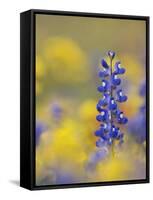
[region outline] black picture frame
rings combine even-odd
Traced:
[[[147,16],[118,15],[112,14],[87,13],[79,12],[58,11],[42,10],[38,10],[34,9],[32,10],[26,11],[20,14],[20,186],[31,190],[48,189],[67,188],[82,187],[95,186],[118,185],[128,184],[149,183],[149,17]],[[138,180],[133,180],[101,182],[85,183],[70,184],[52,185],[40,186],[36,186],[35,181],[35,118],[35,40],[36,36],[35,29],[36,14],[71,16],[102,18],[124,19],[143,20],[146,22],[146,107],[147,105],[146,114],[146,128],[147,132],[146,143],[146,179]]]

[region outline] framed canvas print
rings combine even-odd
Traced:
[[[30,10],[25,12],[21,13],[21,29],[20,40],[21,48],[20,52],[21,56],[21,108],[20,173],[20,185],[28,189],[45,189],[90,186],[141,183],[149,183],[149,17],[143,16],[135,16],[69,12],[37,10]]]

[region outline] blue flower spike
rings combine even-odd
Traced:
[[[101,137],[103,133],[103,129],[100,129],[95,131],[95,136],[100,137]]]
[[[121,66],[120,61],[116,62],[114,66],[113,65],[113,60],[115,56],[115,52],[113,51],[109,51],[108,50],[107,55],[109,58],[109,63],[102,59],[101,63],[103,67],[103,71],[99,71],[99,78],[102,78],[101,82],[103,83],[97,88],[100,93],[102,93],[102,96],[98,102],[96,108],[99,113],[96,117],[97,121],[101,122],[100,123],[100,127],[99,129],[95,131],[95,136],[99,137],[98,138],[96,145],[97,147],[102,149],[107,147],[112,152],[112,156],[115,156],[115,149],[116,142],[117,140],[119,145],[123,143],[124,133],[123,134],[121,130],[122,126],[128,123],[128,118],[124,116],[123,112],[119,110],[119,103],[123,103],[123,102],[127,101],[127,97],[123,92],[121,88],[121,78],[117,77],[125,73],[125,69]]]

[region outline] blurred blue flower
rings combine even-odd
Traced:
[[[98,147],[102,147],[107,144],[106,139],[100,138],[96,141],[96,146]]]
[[[146,81],[142,81],[144,82],[141,84],[139,92],[140,96],[144,97],[146,94]]]
[[[107,146],[103,146],[102,144],[102,147],[97,149],[95,152],[93,152],[89,158],[89,160],[86,167],[86,170],[90,172],[91,171],[93,171],[98,163],[104,159],[105,159],[108,154],[108,150]],[[98,146],[98,141],[97,144]]]
[[[54,119],[57,120],[61,119],[62,113],[63,112],[62,108],[59,103],[55,103],[51,104],[51,113]]]
[[[46,131],[47,128],[46,127],[44,123],[39,121],[37,121],[36,124],[35,139],[36,143],[37,146],[39,143],[40,137],[42,133]]]
[[[129,133],[133,135],[135,139],[138,143],[143,143],[146,139],[146,97],[145,99],[146,91],[146,82],[144,81],[141,85],[140,87],[139,94],[142,97],[144,97],[144,102],[142,106],[141,105],[138,112],[129,122],[129,127],[128,125]]]
[[[146,139],[146,115],[144,111],[143,113],[139,111],[137,115],[129,121],[129,131],[130,133],[135,139],[138,143],[143,143]]]
[[[75,175],[71,173],[69,173],[65,171],[57,170],[59,171],[55,172],[56,176],[56,180],[55,183],[58,184],[69,184],[77,181]]]

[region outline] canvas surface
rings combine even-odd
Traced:
[[[127,180],[137,180],[146,178],[146,104],[145,100],[146,96],[146,82],[145,78],[146,70],[146,24],[145,20],[96,18],[73,16],[64,16],[36,14],[36,129],[35,133],[36,147],[36,186],[78,183],[101,182]],[[119,70],[124,68],[123,73]],[[106,102],[102,101],[106,98]]]

